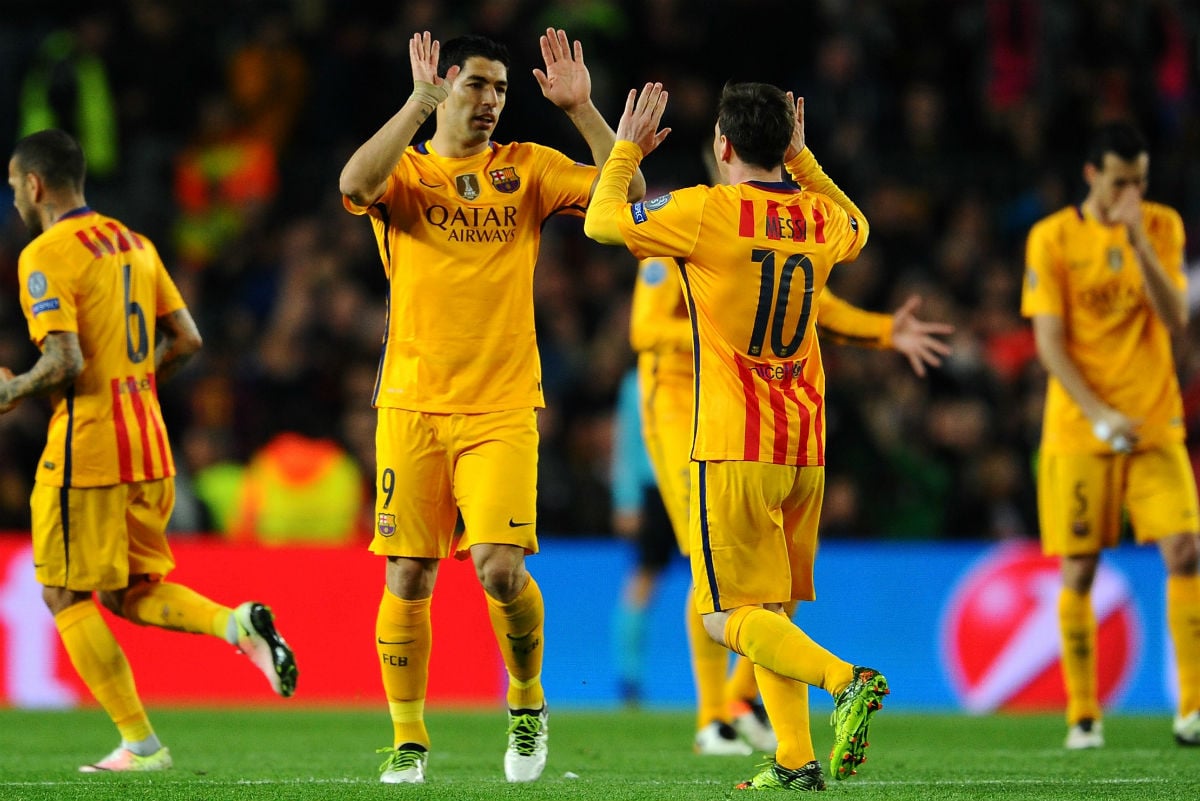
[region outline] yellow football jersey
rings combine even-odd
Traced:
[[[630,326],[630,345],[639,356],[639,365],[652,364],[655,376],[685,375],[690,384],[692,373],[692,333],[686,304],[674,259],[651,257],[640,262],[631,305]],[[820,294],[817,304],[817,324],[819,333],[838,343],[880,348],[891,347],[892,315],[865,311],[847,302],[827,288]]]
[[[83,207],[64,216],[25,247],[19,258],[20,300],[32,341],[39,346],[50,332],[76,332],[84,360],[84,371],[64,393],[54,395],[47,441],[36,475],[37,482],[51,486],[95,487],[165,478],[176,472],[157,394],[154,349],[157,318],[186,306],[152,243],[116,220]]]
[[[828,196],[778,183],[747,182],[733,186],[695,186],[630,206],[616,218],[624,242],[636,257],[664,256],[678,258],[692,327],[694,371],[693,458],[699,460],[742,460],[794,465],[824,465],[824,374],[815,331],[816,304],[834,264],[855,258],[866,240],[865,226]],[[628,163],[613,170],[615,161],[636,163],[637,145],[619,140],[610,158],[609,175],[629,174]]]
[[[343,197],[344,206],[352,213],[370,215],[390,289],[383,352],[373,398],[374,406],[443,413],[488,412],[544,405],[534,323],[533,274],[545,221],[558,212],[583,214],[598,168],[574,162],[556,150],[530,143],[493,144],[481,154],[463,158],[440,157],[427,142],[408,148],[390,175],[382,196],[368,207],[360,207]]]
[[[654,257],[641,260],[632,298],[630,317],[630,345],[639,356],[639,364],[653,362],[655,374],[680,376],[690,384],[693,370],[692,359],[692,332],[679,274],[674,259],[662,257]]]
[[[1144,287],[1141,271],[1123,225],[1107,226],[1077,206],[1063,209],[1034,224],[1027,239],[1026,270],[1021,307],[1023,316],[1050,315],[1063,317],[1067,352],[1088,383],[1104,402],[1141,424],[1138,439],[1147,446],[1184,439],[1181,400],[1169,331],[1154,313]],[[1043,421],[1042,446],[1046,453],[1107,452],[1108,447],[1094,436],[1090,422],[1056,379],[1049,379]],[[1154,250],[1175,285],[1184,290],[1184,228],[1179,214],[1165,205],[1142,202],[1143,220]]]

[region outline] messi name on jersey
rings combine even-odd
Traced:
[[[513,206],[476,208],[477,207],[449,207],[439,204],[426,207],[424,214],[425,220],[430,224],[448,233],[447,241],[457,242],[484,243],[493,242],[504,243],[514,241],[516,234],[516,220],[517,208]]]

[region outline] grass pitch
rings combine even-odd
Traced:
[[[572,800],[615,801],[718,799],[730,797],[733,784],[754,774],[763,757],[699,757],[690,752],[694,721],[688,712],[551,710],[551,752],[544,777],[533,785],[509,785],[503,780],[502,755],[506,740],[504,711],[432,711],[427,720],[434,742],[425,786],[379,785],[377,747],[389,744],[390,728],[384,710],[274,709],[248,710],[151,710],[157,731],[173,751],[175,770],[159,774],[81,775],[75,767],[105,755],[118,742],[114,729],[100,710],[45,712],[0,710],[0,799],[7,801],[142,799],[157,801],[296,800],[421,798],[436,801]],[[942,799],[1052,799],[1056,801],[1200,799],[1200,748],[1181,748],[1173,742],[1169,716],[1111,716],[1105,721],[1108,746],[1100,751],[1068,752],[1061,748],[1064,727],[1061,716],[966,716],[895,714],[886,709],[872,722],[868,759],[857,776],[839,783],[829,779],[829,797],[899,801],[936,801]],[[814,708],[814,737],[819,753],[830,746],[830,730]]]

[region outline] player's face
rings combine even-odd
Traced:
[[[15,208],[32,235],[36,238],[42,231],[42,227],[33,203],[31,184],[31,176],[18,168],[16,159],[14,158],[9,161],[8,182],[13,191]]]
[[[1122,195],[1130,191],[1136,192],[1139,198],[1144,197],[1148,182],[1149,155],[1144,153],[1131,160],[1125,160],[1113,153],[1105,153],[1100,170],[1090,164],[1088,168],[1088,179],[1092,194],[1101,210],[1107,213]]]
[[[490,139],[505,103],[508,86],[507,71],[502,63],[477,56],[467,58],[448,96],[439,124],[447,125],[449,130],[465,144],[482,144]]]

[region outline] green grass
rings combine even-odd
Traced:
[[[115,732],[101,711],[43,712],[0,710],[0,799],[7,801],[139,799],[162,801],[393,799],[402,796],[439,801],[570,799],[589,801],[722,799],[728,797],[733,784],[753,774],[760,757],[732,758],[697,757],[690,752],[693,718],[686,712],[590,712],[555,710],[552,715],[551,754],[543,780],[531,785],[507,785],[503,779],[502,756],[505,740],[503,711],[433,711],[427,720],[434,740],[426,785],[419,788],[378,784],[376,747],[389,744],[390,727],[384,710],[253,710],[154,710],[153,721],[176,759],[173,772],[138,775],[80,775],[75,766],[101,757],[116,744]],[[1200,799],[1200,749],[1179,748],[1171,737],[1169,716],[1110,716],[1106,721],[1107,749],[1069,753],[1060,748],[1065,729],[1060,716],[967,716],[894,714],[885,709],[873,722],[868,760],[857,777],[830,784],[829,797],[923,801],[954,799],[1137,800]],[[830,731],[823,720],[813,722],[818,752],[829,747]]]

